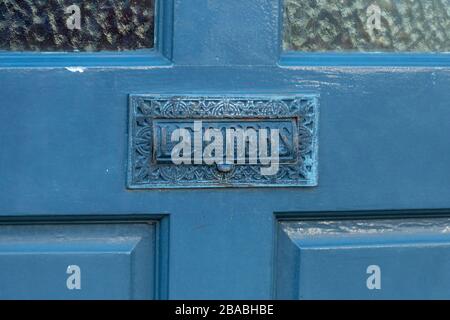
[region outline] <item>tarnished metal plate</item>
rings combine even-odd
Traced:
[[[308,187],[317,185],[318,117],[318,95],[258,96],[204,96],[130,95],[128,181],[128,189],[174,188],[237,187]],[[188,156],[192,161],[177,162],[173,159],[177,145],[189,141],[189,148],[178,154]],[[221,143],[221,147],[216,149],[211,154],[221,159],[223,153],[223,163],[207,161],[207,156],[213,142]],[[207,139],[209,129],[218,135],[214,138]],[[277,167],[270,174],[264,173],[264,168]],[[180,129],[189,136],[179,139]],[[239,148],[238,140],[243,137],[243,149]],[[229,136],[233,133],[243,132],[243,136]],[[228,155],[235,160],[230,163]]]

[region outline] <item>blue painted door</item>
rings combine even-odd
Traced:
[[[107,41],[94,52],[56,52],[52,48],[33,53],[32,46],[0,52],[0,298],[109,299],[305,299],[450,298],[449,266],[450,150],[448,140],[450,129],[450,75],[448,54],[400,47],[381,54],[377,48],[307,47],[283,45],[287,17],[303,17],[284,11],[284,1],[274,0],[172,0],[156,1],[154,49],[149,49],[135,38],[112,49]],[[191,175],[185,165],[164,164],[166,158],[152,149],[162,141],[156,129],[196,120],[210,121],[207,125],[235,126],[252,121],[261,126],[276,126],[295,133],[285,140],[295,146],[290,167],[282,162],[281,170],[293,170],[262,184],[259,177],[247,180],[248,166],[207,166]],[[143,49],[115,50],[130,43],[143,45]],[[211,115],[205,111],[211,103],[224,112]],[[239,169],[245,172],[233,180],[226,175]],[[263,106],[243,115],[249,104]],[[305,123],[290,122],[292,117],[311,120]],[[156,177],[150,162],[161,166]],[[294,113],[309,105],[308,113]],[[76,29],[76,15],[69,26]],[[373,6],[368,17],[379,12]],[[231,106],[242,109],[230,114]],[[101,18],[101,7],[93,11]],[[77,14],[72,8],[67,19]],[[169,105],[172,111],[157,108]],[[382,24],[392,20],[380,18]]]

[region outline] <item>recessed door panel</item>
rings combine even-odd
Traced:
[[[0,299],[152,299],[157,297],[155,280],[156,246],[156,223],[142,223],[140,224],[103,224],[0,226]]]
[[[278,229],[279,240],[277,248],[277,298],[284,299],[444,299],[450,298],[450,220],[445,218],[432,219],[348,220],[299,221],[281,222]]]

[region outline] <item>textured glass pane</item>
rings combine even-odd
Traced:
[[[154,27],[154,0],[0,0],[0,50],[19,51],[89,51],[112,50],[129,50],[153,47]]]
[[[312,51],[340,51],[359,52],[363,51],[378,52],[450,52],[450,0],[285,0],[284,21],[284,40],[283,45],[285,50]]]

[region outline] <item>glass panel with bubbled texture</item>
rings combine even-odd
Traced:
[[[154,39],[154,0],[0,0],[0,50],[17,51],[99,51],[106,50],[115,51],[132,50],[153,47]]]
[[[285,50],[312,52],[334,51],[343,52],[450,52],[450,0],[284,0],[284,37],[283,46]]]

